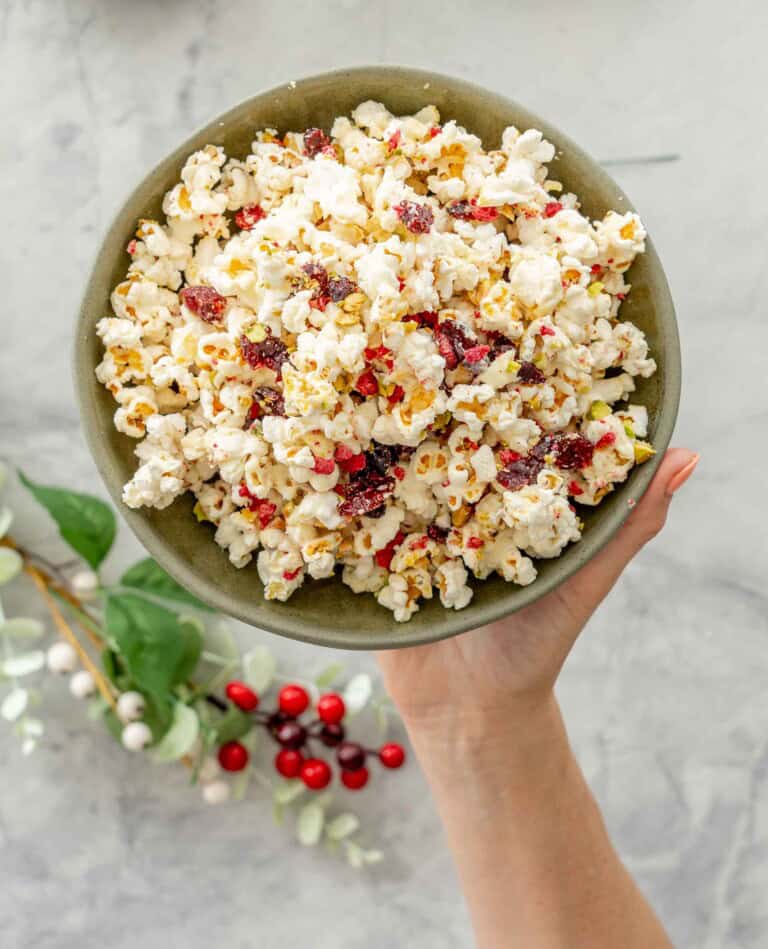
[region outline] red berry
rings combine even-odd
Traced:
[[[331,458],[326,458],[319,456],[315,456],[313,470],[316,473],[325,475],[333,472],[335,468],[335,461]]]
[[[318,736],[323,744],[329,747],[336,747],[344,740],[345,734],[345,729],[340,723],[333,724],[325,723]]]
[[[358,790],[363,788],[367,783],[369,779],[369,772],[367,768],[363,767],[353,771],[345,770],[341,772],[341,779],[343,784],[350,790]]]
[[[292,717],[296,717],[300,715],[305,711],[309,704],[309,698],[308,694],[304,688],[295,684],[289,684],[281,688],[278,697],[278,702],[280,710],[285,714]]]
[[[396,743],[387,743],[380,748],[379,753],[379,758],[381,762],[385,767],[393,769],[401,767],[405,760],[405,751],[402,746]]]
[[[274,737],[283,747],[296,750],[304,745],[307,737],[307,733],[305,728],[293,720],[288,720],[279,725],[274,731]]]
[[[367,370],[358,377],[354,388],[361,394],[365,396],[375,395],[378,391],[378,383],[374,374],[371,370]]]
[[[239,708],[247,712],[253,711],[258,707],[259,701],[259,697],[249,686],[242,682],[238,681],[232,681],[227,684],[225,691],[226,697]]]
[[[342,697],[335,693],[328,693],[321,696],[317,704],[317,712],[320,719],[326,723],[331,724],[336,724],[342,720],[346,711],[344,702]]]
[[[279,774],[286,778],[295,778],[299,776],[304,760],[300,752],[296,750],[286,748],[277,753],[274,760],[275,767]]]
[[[238,227],[243,230],[249,230],[255,227],[256,223],[265,217],[266,213],[259,204],[256,203],[245,206],[236,213],[235,218],[235,222]]]
[[[320,759],[313,758],[304,761],[301,767],[299,775],[301,779],[308,788],[312,790],[319,790],[327,786],[331,780],[332,774],[330,767],[326,762]]]
[[[338,748],[336,754],[338,764],[344,770],[348,770],[353,771],[358,770],[364,766],[366,754],[364,748],[356,742],[343,742]]]
[[[230,741],[221,746],[218,753],[218,759],[221,766],[224,770],[234,772],[243,770],[249,762],[249,754],[244,745],[237,741]]]

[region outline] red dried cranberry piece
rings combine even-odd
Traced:
[[[475,202],[473,200],[473,218],[478,221],[483,222],[487,222],[494,221],[498,216],[498,208],[490,206],[486,207],[475,206]]]
[[[540,384],[545,381],[545,377],[542,371],[536,367],[532,362],[523,362],[518,371],[518,379],[525,384]]]
[[[226,298],[211,287],[205,286],[194,286],[181,289],[179,296],[183,304],[193,313],[205,321],[211,323],[219,321],[227,304]]]
[[[467,349],[464,354],[464,361],[470,364],[479,363],[487,356],[490,351],[490,347],[486,345],[477,345]]]
[[[600,437],[600,439],[595,443],[594,448],[597,449],[608,447],[616,442],[616,435],[613,431],[608,431]]]
[[[242,230],[250,230],[261,220],[267,215],[264,210],[258,203],[254,203],[245,206],[236,213],[235,218],[236,225]]]
[[[312,470],[316,473],[325,475],[333,473],[336,464],[332,458],[326,458],[319,456],[315,456],[314,465]]]
[[[362,396],[371,396],[378,393],[378,383],[372,370],[367,370],[358,377],[354,387]]]
[[[539,473],[544,466],[544,461],[533,454],[529,454],[505,466],[497,475],[497,480],[504,488],[514,491],[528,484],[534,483]]]
[[[398,532],[394,538],[383,548],[378,551],[374,554],[377,565],[385,569],[389,569],[390,565],[395,553],[395,549],[401,544],[405,537],[402,532]]]
[[[577,482],[572,480],[573,481],[569,482],[567,490],[569,495],[576,497],[581,495],[584,493],[583,489],[579,486]]]
[[[394,405],[399,403],[404,399],[405,393],[403,387],[396,385],[394,389],[391,394],[387,396],[387,401],[389,405]]]
[[[555,462],[558,467],[568,470],[585,468],[591,464],[595,446],[584,436],[577,434],[567,434],[553,438]]]
[[[250,366],[255,369],[265,367],[274,371],[279,378],[281,374],[282,365],[288,358],[287,346],[279,339],[269,336],[260,342],[253,342],[244,335],[240,337],[240,347],[243,357]]]
[[[485,545],[485,541],[479,537],[473,536],[467,540],[467,545],[466,545],[468,549],[478,549]]]
[[[560,212],[563,208],[563,204],[557,201],[553,201],[546,204],[544,209],[543,214],[545,218],[550,218]]]
[[[381,492],[373,488],[363,488],[362,490],[348,495],[346,499],[340,504],[338,510],[341,515],[347,517],[365,515],[380,508],[386,503],[387,494]]]
[[[417,313],[409,314],[402,319],[405,321],[416,321],[421,327],[426,327],[432,330],[436,330],[439,322],[438,313],[431,311],[421,311]]]
[[[491,331],[487,333],[488,339],[491,344],[492,354],[494,358],[504,352],[516,349],[515,344],[508,338],[501,333],[496,331]]]
[[[324,131],[318,128],[311,128],[306,130],[303,136],[304,150],[305,154],[313,158],[325,148],[331,145],[331,141]]]
[[[427,534],[429,538],[438,543],[444,542],[447,537],[449,532],[448,529],[441,527],[433,522],[427,528]]]
[[[455,218],[468,221],[472,219],[474,210],[471,203],[467,201],[456,201],[448,205],[446,209],[449,215]]]
[[[398,460],[399,452],[396,446],[390,445],[386,445],[374,442],[373,447],[370,451],[366,452],[366,462],[368,467],[371,471],[383,476],[387,475],[389,469]]]
[[[339,302],[343,300],[357,289],[356,284],[352,281],[345,277],[333,277],[328,282],[328,294],[333,302]]]
[[[499,453],[499,459],[504,467],[514,462],[518,461],[521,457],[520,453],[510,449],[502,449]]]
[[[266,385],[255,389],[253,393],[253,401],[246,419],[246,427],[250,426],[253,422],[267,415],[285,416],[285,406],[282,394],[277,390]]]
[[[393,207],[399,218],[409,231],[413,233],[428,233],[434,221],[433,211],[429,206],[409,201],[404,201]]]

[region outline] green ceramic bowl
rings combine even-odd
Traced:
[[[135,471],[134,441],[113,429],[113,398],[94,378],[94,368],[101,359],[101,344],[94,331],[96,320],[110,312],[110,290],[124,275],[130,262],[125,250],[139,218],[160,216],[162,196],[177,180],[186,156],[208,143],[219,144],[233,157],[246,155],[256,129],[275,126],[280,132],[315,126],[329,128],[334,118],[367,99],[381,100],[394,114],[411,114],[429,103],[437,106],[444,120],[452,118],[482,138],[486,148],[497,147],[505,126],[536,127],[558,147],[551,174],[579,195],[589,216],[601,216],[609,209],[627,210],[631,203],[601,167],[558,130],[509,99],[455,78],[407,68],[363,67],[314,76],[267,91],[226,112],[187,140],[147,175],[120,209],[99,251],[81,306],[75,339],[75,376],[84,430],[97,465],[110,492],[133,531],[156,560],[179,582],[212,606],[247,623],[291,638],[334,647],[367,649],[411,646],[449,637],[501,617],[537,600],[579,569],[610,539],[647,487],[672,434],[678,406],[681,374],[679,344],[674,311],[665,275],[651,241],[630,272],[632,291],[621,313],[645,331],[659,370],[650,380],[639,380],[636,400],[647,405],[650,415],[650,437],[659,452],[653,460],[633,471],[628,480],[596,509],[586,509],[584,538],[553,560],[537,561],[538,577],[532,585],[520,588],[497,577],[474,583],[475,594],[470,606],[459,612],[442,608],[437,597],[425,603],[408,623],[400,624],[368,594],[356,595],[336,578],[306,583],[287,603],[265,602],[255,564],[238,571],[214,542],[210,527],[195,521],[192,497],[181,498],[164,511],[127,509],[120,504],[121,487]]]

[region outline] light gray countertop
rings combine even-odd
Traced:
[[[78,428],[67,363],[72,321],[92,255],[114,209],[146,169],[209,117],[260,89],[302,74],[358,62],[407,63],[464,76],[508,94],[540,112],[603,160],[674,154],[674,162],[621,164],[611,169],[636,203],[665,263],[680,318],[686,379],[676,442],[701,451],[700,469],[674,502],[668,528],[633,564],[576,647],[559,690],[571,735],[618,847],[681,947],[754,949],[768,945],[768,612],[765,504],[758,492],[767,460],[764,352],[768,349],[765,172],[768,8],[758,0],[617,3],[399,2],[263,3],[250,0],[0,0],[3,129],[0,156],[2,315],[0,422],[3,455],[37,477],[103,493]],[[388,861],[362,875],[293,843],[286,831],[273,827],[264,798],[221,808],[205,807],[182,773],[125,754],[84,718],[84,709],[53,683],[46,690],[44,747],[25,760],[6,728],[0,734],[4,770],[0,790],[0,942],[9,949],[141,949],[305,945],[321,949],[469,946],[469,923],[424,782],[414,765],[354,801],[388,851]],[[268,637],[288,666],[318,667],[329,654]],[[28,542],[56,544],[44,521],[18,496]],[[139,548],[123,529],[114,562],[129,562]],[[351,665],[373,670],[371,657],[353,656]]]

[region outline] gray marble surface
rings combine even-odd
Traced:
[[[403,0],[271,3],[248,0],[1,0],[0,7],[2,272],[0,436],[3,455],[36,475],[102,493],[82,439],[69,379],[68,353],[72,320],[91,257],[114,208],[147,168],[207,118],[263,87],[309,72],[356,62],[408,62],[468,77],[520,99],[605,160],[672,154],[676,162],[619,164],[612,170],[637,204],[665,262],[680,315],[686,385],[676,440],[703,453],[699,471],[674,502],[668,529],[637,560],[591,624],[566,667],[559,690],[572,737],[616,843],[681,947],[755,949],[768,945],[768,613],[764,503],[756,493],[767,460],[764,354],[768,345],[765,173],[766,6],[759,0],[648,0],[644,3],[407,2]],[[218,809],[205,807],[181,774],[124,754],[83,717],[83,710],[54,683],[46,688],[47,741],[33,757],[24,760],[6,730],[0,732],[0,943],[9,949],[65,949],[312,945],[318,949],[470,946],[467,916],[423,779],[414,766],[356,802],[388,850],[388,862],[362,875],[300,848],[271,823],[264,799]],[[269,638],[287,665],[321,666],[328,654]],[[58,549],[47,524],[29,516],[23,538]],[[114,564],[136,557],[138,544],[123,530]],[[351,664],[373,669],[370,657],[354,656]],[[32,599],[19,591],[16,607]]]

